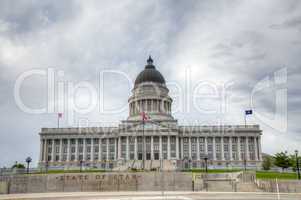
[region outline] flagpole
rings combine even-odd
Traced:
[[[59,129],[59,120],[60,118],[58,113],[57,118],[57,126]]]
[[[144,120],[144,116],[142,120],[143,127],[141,128],[143,128],[142,131],[143,147],[142,152],[143,156],[142,154],[142,165],[144,171],[145,165],[145,151],[144,153],[145,149],[145,145],[144,130],[144,123],[145,125]]]
[[[245,127],[246,129],[246,112],[244,115]]]

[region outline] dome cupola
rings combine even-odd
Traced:
[[[136,86],[141,83],[147,82],[151,82],[156,83],[165,84],[165,80],[161,73],[157,70],[153,64],[153,60],[150,55],[147,61],[147,65],[146,65],[144,70],[138,75],[135,81],[135,86]]]
[[[147,63],[145,67],[142,72],[140,72],[135,81],[134,89],[133,87],[131,98],[130,96],[129,101],[129,115],[128,120],[141,121],[141,113],[144,112],[149,116],[151,120],[160,120],[158,121],[167,120],[173,120],[173,117],[171,115],[171,108],[172,100],[170,96],[168,95],[169,91],[166,85],[165,80],[161,73],[157,70],[153,64],[153,59],[149,56]]]

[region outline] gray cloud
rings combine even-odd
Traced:
[[[16,160],[21,161],[30,154],[36,162],[38,158],[39,146],[38,132],[41,127],[56,127],[56,113],[37,115],[24,113],[16,105],[13,94],[14,83],[21,73],[33,69],[46,69],[52,66],[56,71],[63,70],[65,74],[63,80],[75,83],[87,81],[98,87],[98,73],[103,69],[116,70],[126,73],[133,82],[135,77],[144,67],[146,58],[150,54],[154,57],[155,63],[167,81],[175,81],[185,92],[185,69],[190,68],[192,89],[201,81],[209,81],[217,85],[221,83],[233,83],[229,92],[230,101],[227,112],[208,115],[193,108],[188,111],[181,111],[174,114],[181,124],[198,123],[216,124],[220,121],[229,124],[243,124],[243,110],[250,106],[250,96],[253,88],[259,81],[268,76],[274,81],[274,72],[286,66],[288,77],[286,87],[288,91],[288,130],[284,133],[280,133],[255,117],[250,117],[250,123],[259,123],[263,129],[263,151],[270,153],[283,150],[291,151],[300,146],[300,91],[298,82],[301,78],[301,71],[299,58],[301,53],[300,36],[300,1],[254,1],[250,2],[234,1],[151,1],[124,1],[120,3],[104,1],[65,1],[61,2],[45,1],[0,1],[0,113],[0,123],[2,128],[0,144],[1,155],[6,155],[4,160],[0,160],[0,165],[10,165]],[[106,107],[111,108],[126,104],[132,86],[127,84],[124,77],[108,76],[105,81],[108,90],[104,91]],[[26,81],[20,93],[27,105],[38,107],[46,104],[45,78],[35,77]],[[120,113],[108,115],[95,110],[85,115],[76,114],[76,119],[72,126],[78,126],[77,119],[84,117],[95,123],[107,124],[116,124],[127,117],[127,109]],[[275,87],[270,87],[256,95],[256,108],[264,115],[271,116],[275,110]],[[207,103],[208,107],[215,108],[221,101],[204,99],[200,104]],[[67,121],[61,123],[67,126]],[[193,96],[192,91],[188,95]],[[171,92],[175,92],[173,87]]]
[[[296,16],[298,17],[295,17],[288,19],[283,22],[279,24],[274,24],[270,25],[270,28],[275,29],[289,29],[293,28],[293,29],[295,28],[299,30],[300,32],[301,28],[301,16]]]

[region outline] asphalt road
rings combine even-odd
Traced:
[[[102,199],[107,200],[171,200],[233,200],[295,200],[301,200],[301,193],[297,194],[292,194],[259,193],[237,193],[205,192],[142,192],[104,192],[100,193],[94,192],[76,192],[74,193],[48,193],[26,194],[20,194],[0,195],[0,200],[7,199],[20,199],[24,200],[31,199],[55,200],[53,199],[62,200],[98,200]]]

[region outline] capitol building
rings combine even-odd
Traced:
[[[169,90],[166,85],[165,80],[161,73],[154,66],[152,58],[150,56],[143,71],[137,76],[132,93],[128,100],[129,110],[128,118],[115,127],[91,127],[69,128],[42,128],[40,132],[40,156],[39,165],[41,168],[62,169],[73,169],[81,167],[88,168],[108,169],[121,171],[132,169],[159,170],[177,170],[195,168],[204,168],[206,164],[210,168],[260,168],[262,160],[261,141],[262,132],[259,125],[230,125],[206,126],[202,125],[192,126],[185,126],[178,124],[178,121],[172,115],[172,99],[169,95]]]

